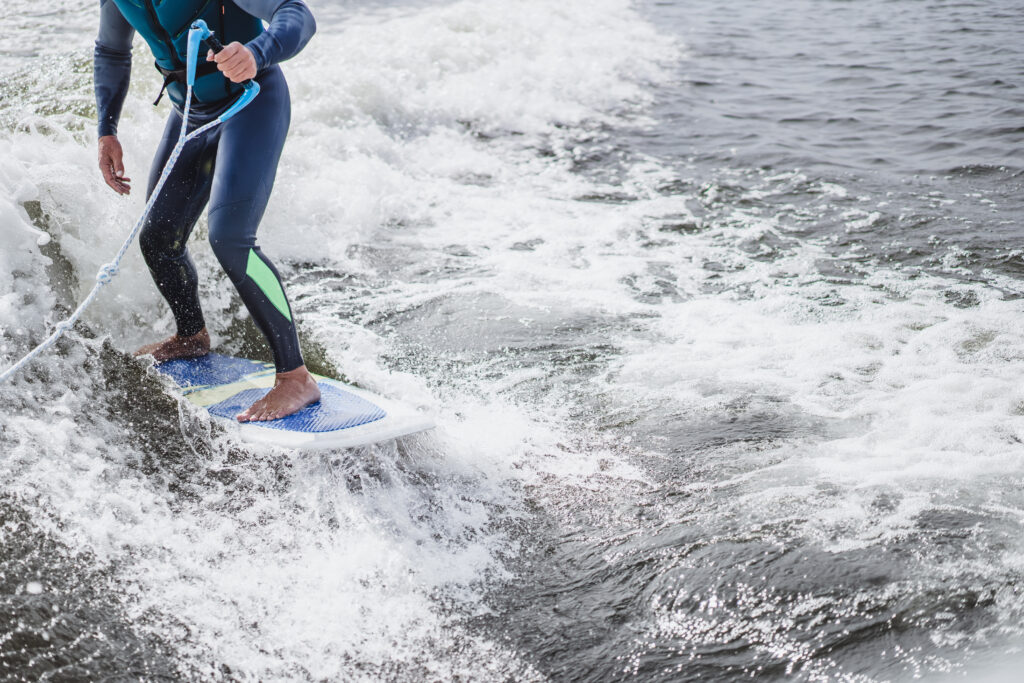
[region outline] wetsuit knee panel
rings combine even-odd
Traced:
[[[208,215],[209,219],[209,241],[215,254],[230,277],[236,284],[244,277],[249,251],[256,247],[256,231],[260,216],[254,216],[254,203],[251,197],[244,197],[234,201],[215,205],[211,204]]]
[[[175,230],[175,226],[167,223],[150,221],[141,229],[139,236],[139,246],[148,264],[155,260],[180,258],[186,249],[186,241],[182,238],[181,231]]]
[[[245,276],[248,253],[251,248],[249,244],[232,239],[217,235],[211,229],[209,241],[214,254],[233,283],[237,285]]]

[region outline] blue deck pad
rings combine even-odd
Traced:
[[[194,359],[167,361],[156,366],[159,372],[170,377],[184,390],[194,387],[217,386],[238,381],[251,374],[264,372],[274,369],[273,364],[261,362],[214,353],[210,353],[202,357]]]
[[[321,401],[282,419],[256,423],[263,427],[306,433],[315,433],[341,430],[380,420],[386,415],[385,411],[374,404],[364,399],[325,382],[320,381],[318,385],[321,391]],[[209,406],[210,414],[218,417],[234,419],[254,402],[268,393],[269,389],[246,389],[219,403]]]
[[[221,418],[235,420],[236,416],[270,391],[269,387],[253,387],[254,382],[264,383],[272,381],[274,370],[273,364],[211,353],[196,359],[168,361],[157,366],[159,372],[172,378],[190,399],[203,405],[202,397],[235,389],[228,386],[241,381],[236,391],[220,401],[206,406],[211,415]],[[264,428],[303,433],[335,432],[381,420],[387,416],[386,411],[374,403],[345,389],[345,385],[335,381],[317,377],[322,400],[288,417],[272,421],[249,423]]]

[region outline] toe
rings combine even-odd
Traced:
[[[248,422],[257,420],[261,407],[259,403],[255,403],[238,416],[238,420],[242,422]]]

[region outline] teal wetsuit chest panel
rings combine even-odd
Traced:
[[[222,43],[240,42],[246,43],[263,33],[262,21],[240,9],[232,0],[113,0],[126,20],[147,42],[159,67],[174,70],[184,68],[187,56],[187,30],[195,20],[203,19]],[[193,96],[202,103],[213,103],[239,93],[242,87],[234,84],[217,72],[198,78],[193,89]],[[179,106],[184,102],[185,87],[179,83],[171,83],[167,89],[172,99]],[[200,50],[199,65],[205,63],[205,50]]]

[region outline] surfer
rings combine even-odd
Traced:
[[[315,32],[315,20],[303,0],[182,0],[160,3],[153,0],[100,0],[100,27],[94,54],[94,82],[98,113],[99,165],[106,184],[121,195],[131,192],[130,179],[125,175],[117,128],[130,79],[132,41],[136,32],[147,41],[165,81],[156,102],[166,93],[174,103],[150,170],[147,195],[151,193],[176,142],[185,96],[185,66],[188,27],[203,18],[225,46],[220,53],[209,52],[198,66],[189,123],[191,130],[217,117],[233,102],[245,81],[255,79],[261,87],[259,96],[239,114],[184,147],[139,236],[142,253],[156,285],[170,307],[176,323],[176,333],[163,341],[140,348],[135,355],[151,355],[158,361],[200,357],[210,352],[210,341],[198,298],[198,275],[187,250],[187,240],[204,207],[208,204],[209,239],[212,249],[271,348],[276,368],[275,387],[237,417],[241,421],[262,421],[283,418],[320,399],[320,393],[302,358],[294,318],[277,269],[256,244],[256,233],[270,195],[290,119],[290,97],[279,63],[299,53]]]

